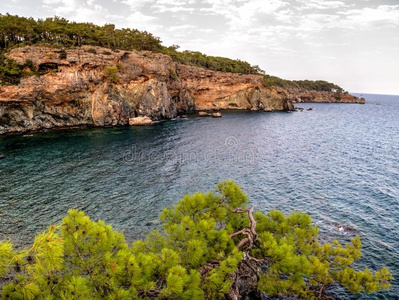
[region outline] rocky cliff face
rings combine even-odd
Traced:
[[[217,72],[201,68],[173,63],[170,56],[148,52],[126,51],[111,51],[105,48],[84,46],[80,48],[66,50],[66,59],[60,49],[41,47],[29,47],[13,49],[7,56],[22,64],[30,59],[40,76],[32,76],[22,79],[20,84],[12,86],[0,86],[0,133],[18,132],[59,127],[66,127],[86,125],[99,126],[127,125],[132,117],[146,116],[154,120],[171,119],[182,113],[205,110],[233,109],[275,111],[294,110],[293,102],[335,102],[364,103],[364,99],[359,99],[350,95],[327,92],[270,89],[262,86],[262,76]]]
[[[86,125],[103,126],[124,125],[129,123],[129,118],[140,116],[147,116],[155,120],[172,118],[182,113],[198,110],[233,109],[271,110],[293,110],[293,105],[285,93],[262,87],[262,76],[236,74],[210,71],[201,68],[177,64],[168,56],[149,52],[117,51],[96,47],[84,47],[66,50],[66,59],[61,59],[61,50],[42,47],[26,47],[12,50],[7,56],[22,64],[30,59],[42,76],[25,77],[18,86],[0,86],[0,133],[17,132],[47,128]],[[108,72],[116,72],[116,78],[111,78],[106,71],[111,68]]]

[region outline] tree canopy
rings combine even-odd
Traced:
[[[99,26],[92,23],[71,22],[62,17],[56,17],[36,20],[32,18],[21,17],[8,14],[4,15],[0,14],[0,54],[12,48],[33,45],[39,45],[62,48],[78,47],[84,45],[88,45],[104,47],[112,49],[129,50],[145,50],[167,54],[171,56],[175,61],[179,63],[203,67],[211,70],[247,74],[256,74],[264,72],[257,66],[252,66],[247,62],[220,57],[208,56],[199,52],[185,51],[181,52],[177,51],[178,46],[164,47],[159,38],[146,31],[142,31],[126,28],[118,29],[112,24],[107,24],[103,26]],[[9,78],[8,73],[9,69],[4,61],[0,56],[0,66],[6,70],[0,71],[0,80]],[[11,75],[10,83],[14,82]],[[23,75],[20,71],[19,78]],[[17,77],[14,73],[14,78]]]
[[[335,84],[326,81],[320,80],[313,81],[311,80],[288,80],[284,79],[274,76],[268,75],[264,75],[263,80],[263,85],[267,87],[280,87],[286,89],[309,90],[321,91],[332,92],[339,92],[340,94],[344,90],[339,86]]]
[[[353,238],[349,244],[341,245],[337,240],[331,244],[319,242],[318,229],[307,214],[296,212],[286,216],[279,211],[274,210],[265,214],[248,207],[248,198],[233,181],[218,183],[216,190],[205,194],[201,193],[186,196],[174,206],[166,209],[161,213],[162,231],[152,231],[145,240],[137,240],[131,246],[126,243],[124,236],[102,221],[94,222],[81,211],[71,210],[59,225],[50,226],[48,230],[36,236],[32,246],[26,249],[14,250],[11,241],[0,241],[0,298],[5,299],[190,299],[238,299],[248,296],[260,295],[293,296],[308,299],[332,299],[327,290],[329,286],[339,284],[352,293],[370,293],[389,288],[392,276],[385,267],[375,272],[368,269],[357,271],[351,265],[361,257],[361,243],[359,237]]]

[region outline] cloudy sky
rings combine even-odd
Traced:
[[[42,18],[58,15],[71,20],[89,22],[99,24],[112,23],[121,28],[130,27],[148,31],[161,38],[164,45],[178,44],[184,50],[197,50],[207,54],[242,59],[258,65],[268,73],[288,79],[321,79],[333,82],[352,92],[395,94],[399,94],[399,0],[209,0],[0,0],[0,12]]]

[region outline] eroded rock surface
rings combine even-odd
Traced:
[[[50,128],[86,125],[95,126],[128,125],[131,118],[147,116],[153,120],[169,119],[185,113],[198,110],[207,111],[226,109],[259,110],[269,111],[294,110],[292,100],[305,99],[301,96],[297,98],[283,91],[266,88],[262,85],[262,76],[237,74],[212,71],[197,67],[183,65],[174,63],[170,56],[148,52],[128,51],[111,51],[105,48],[84,46],[80,48],[66,50],[66,59],[60,59],[61,50],[38,46],[13,49],[6,55],[23,65],[29,59],[41,75],[27,77],[21,80],[20,84],[12,86],[0,86],[0,133],[17,132]],[[115,78],[110,77],[109,72],[114,72]]]

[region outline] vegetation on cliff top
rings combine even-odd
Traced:
[[[162,224],[162,232],[154,231],[144,240],[138,240],[130,246],[125,242],[124,236],[102,221],[93,222],[82,211],[71,210],[61,223],[36,236],[32,247],[17,252],[9,241],[0,242],[0,299],[147,299],[152,298],[175,299],[238,299],[247,295],[256,296],[261,294],[299,297],[305,299],[330,299],[328,287],[339,284],[352,293],[369,293],[389,288],[392,276],[385,267],[373,273],[369,268],[358,272],[350,266],[361,257],[361,245],[359,236],[343,247],[338,241],[323,244],[318,239],[318,230],[308,215],[297,212],[287,216],[278,211],[271,211],[266,214],[248,208],[248,198],[232,180],[217,184],[217,190],[206,194],[199,193],[185,196],[173,207],[164,210],[160,217]]]
[[[343,92],[343,89],[337,85],[326,81],[319,80],[315,81],[307,80],[288,80],[284,79],[274,76],[268,75],[264,75],[263,80],[263,85],[267,87],[280,87],[285,89],[306,90],[324,91],[328,92],[335,91],[340,93]]]
[[[31,18],[0,14],[0,83],[11,84],[17,84],[21,77],[33,75],[25,70],[26,65],[19,65],[13,61],[4,57],[4,53],[12,48],[33,45],[40,45],[65,49],[85,45],[99,46],[112,49],[133,50],[147,50],[169,55],[178,63],[206,68],[210,70],[245,74],[265,74],[257,65],[253,66],[245,61],[237,60],[221,57],[209,56],[199,52],[191,51],[177,51],[178,46],[164,47],[159,38],[154,36],[149,32],[132,29],[116,29],[114,24],[108,24],[100,26],[89,23],[83,23],[71,22],[63,18],[58,17],[35,20]],[[329,91],[335,90],[342,91],[340,87],[325,81],[291,81],[268,75],[264,75],[264,85],[270,87],[292,88],[306,90]],[[64,50],[60,55],[61,60],[67,58]],[[96,49],[88,49],[95,54]],[[111,54],[109,51],[102,54]]]
[[[10,15],[8,14],[4,15],[0,14],[0,52],[4,52],[15,47],[34,45],[40,45],[63,48],[78,47],[84,45],[90,45],[104,47],[112,49],[131,50],[147,50],[170,55],[176,62],[191,65],[203,67],[211,70],[229,72],[248,74],[257,74],[263,71],[257,66],[251,66],[248,62],[220,57],[208,56],[199,52],[185,51],[179,52],[176,46],[166,47],[162,45],[160,39],[145,31],[125,28],[121,29],[116,29],[114,24],[107,24],[103,26],[95,25],[91,23],[83,23],[71,22],[63,18],[57,17],[36,20],[32,18],[28,18]],[[8,78],[9,74],[6,69],[5,73],[0,71],[0,79]]]

